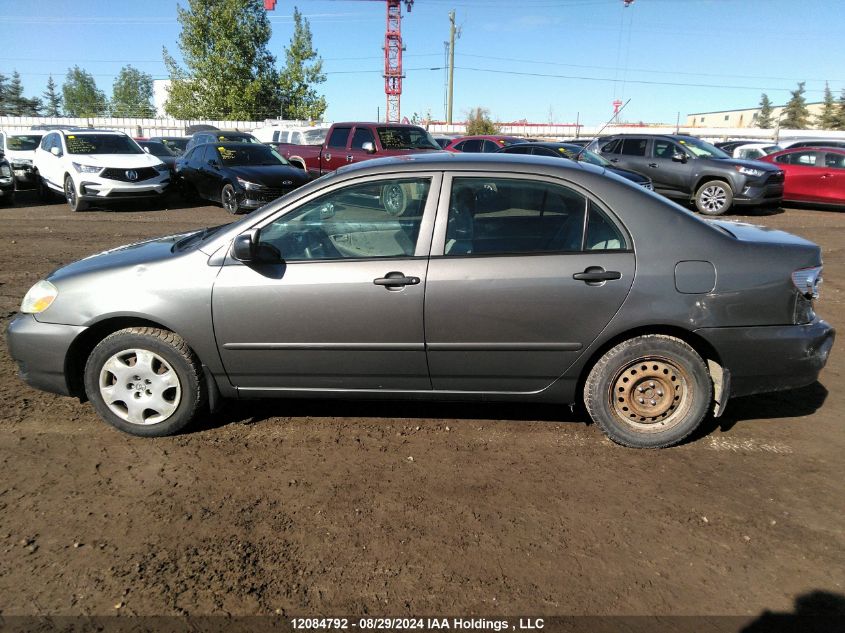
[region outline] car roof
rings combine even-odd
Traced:
[[[100,135],[109,134],[119,136],[128,136],[127,134],[121,131],[91,128],[66,128],[68,129],[54,130],[64,134],[72,133],[73,135],[96,134]]]
[[[845,148],[832,146],[825,146],[821,144],[817,146],[797,147],[792,147],[781,150],[769,155],[771,156],[811,151],[822,151],[840,154],[845,154]]]
[[[227,141],[214,141],[216,142],[199,143],[193,147],[203,147],[207,145],[211,145],[216,147],[221,146],[227,148],[253,148],[262,146],[270,148],[269,145],[262,143]]]
[[[499,171],[506,172],[512,170],[534,173],[546,166],[550,173],[560,173],[561,168],[598,173],[604,173],[604,168],[573,161],[561,161],[557,158],[498,153],[456,153],[440,151],[413,153],[400,156],[379,158],[346,165],[338,169],[337,173],[348,174],[359,171],[363,176],[370,173],[383,174],[388,168],[400,171],[446,170],[487,171]]]

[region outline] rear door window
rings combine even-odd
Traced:
[[[648,142],[647,139],[626,138],[622,141],[621,154],[635,156],[645,156]]]
[[[345,148],[347,144],[347,141],[351,128],[347,127],[343,127],[341,128],[335,128],[332,132],[328,143],[328,147],[335,148]]]

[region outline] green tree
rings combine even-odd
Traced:
[[[294,7],[294,31],[289,46],[285,49],[286,63],[280,74],[279,83],[282,101],[282,117],[288,119],[317,120],[321,118],[327,107],[326,99],[316,92],[314,85],[325,82],[326,77],[322,72],[322,60],[313,46],[311,29],[307,18],[303,18],[298,8]]]
[[[24,98],[22,81],[19,73],[15,70],[12,74],[11,80],[8,84],[6,88],[4,97],[5,113],[10,116],[38,116],[41,108],[41,101],[37,98]]]
[[[151,118],[156,114],[152,103],[153,91],[153,83],[152,76],[128,65],[123,67],[114,82],[110,109],[112,116],[121,117],[132,117]]]
[[[767,129],[774,127],[773,112],[773,107],[770,100],[767,95],[768,94],[762,93],[759,105],[760,105],[760,109],[757,120],[757,127]]]
[[[8,108],[7,104],[8,94],[8,77],[0,72],[0,116],[4,116],[8,114],[7,110]]]
[[[837,104],[827,82],[826,81],[821,113],[816,116],[815,124],[819,129],[828,130],[834,129],[837,121]]]
[[[782,114],[780,126],[787,129],[805,129],[809,127],[809,114],[804,96],[805,90],[805,82],[799,82],[796,90],[791,91],[791,97],[784,108]]]
[[[258,119],[279,115],[278,73],[275,69],[275,59],[267,48],[271,33],[271,27],[261,0],[188,0],[186,9],[177,5],[178,20],[181,26],[179,45],[185,65],[181,67],[164,47],[163,55],[171,80],[168,99],[164,107],[168,114],[182,119]]]
[[[68,70],[65,81],[62,87],[63,99],[67,115],[73,117],[92,117],[104,115],[107,110],[107,103],[105,94],[97,88],[96,83],[92,75],[77,66]]]
[[[466,135],[479,135],[496,134],[499,130],[498,126],[494,123],[490,117],[490,113],[488,109],[481,107],[476,107],[469,111],[466,116]]]
[[[57,86],[51,75],[49,76],[46,88],[42,96],[44,104],[44,116],[51,117],[57,117],[61,116],[61,111],[62,99],[57,90]]]
[[[837,108],[835,112],[835,120],[833,129],[838,130],[845,130],[845,89],[843,89],[837,102]]]

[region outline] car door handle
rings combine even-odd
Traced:
[[[405,276],[404,273],[394,271],[386,274],[385,277],[373,279],[373,284],[388,287],[402,287],[408,285],[416,285],[420,283],[420,278],[412,276]]]
[[[611,157],[610,162],[615,163],[619,162],[619,159],[617,158],[612,158]]]
[[[823,179],[825,179],[833,176],[833,174],[829,173],[824,173],[826,174],[822,174],[821,177]]]
[[[322,156],[326,159],[324,160],[331,160],[331,154],[329,153],[327,153]]]
[[[658,166],[658,164],[656,163],[649,163],[648,166],[652,168],[657,168]]]
[[[602,282],[610,280],[616,280],[621,278],[621,272],[617,271],[606,271],[601,267],[588,267],[584,272],[573,274],[573,279],[590,283]]]
[[[353,160],[353,155],[349,154],[346,157],[347,162],[352,162]]]

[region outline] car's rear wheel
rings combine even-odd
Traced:
[[[54,202],[55,196],[53,192],[47,184],[43,177],[42,177],[36,172],[35,176],[36,180],[36,189],[39,200],[43,203]]]
[[[596,362],[589,374],[584,387],[584,402],[591,417],[611,440],[626,446],[641,448],[661,448],[680,443],[696,429],[704,418],[712,400],[712,384],[705,362],[694,349],[682,340],[664,335],[644,335],[627,340],[613,347]]]
[[[200,363],[183,339],[173,332],[154,328],[145,327],[120,330],[103,339],[92,351],[86,364],[84,377],[86,393],[100,417],[120,430],[139,436],[166,436],[178,432],[196,417],[204,401],[205,391]]]
[[[390,216],[399,216],[404,213],[408,205],[408,194],[403,186],[399,183],[392,183],[382,187],[380,198],[381,205]]]
[[[226,183],[221,190],[221,201],[225,210],[231,214],[239,214],[239,207],[236,194],[233,185]]]
[[[87,202],[81,200],[76,190],[76,188],[70,175],[66,175],[64,182],[64,191],[67,202],[71,210],[75,212],[82,211],[88,208]]]
[[[720,180],[712,180],[704,183],[700,186],[695,195],[695,201],[696,207],[701,214],[714,216],[720,215],[726,212],[731,208],[733,201],[733,193],[728,183]]]

